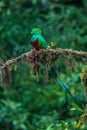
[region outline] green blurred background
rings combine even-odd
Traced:
[[[0,0],[0,55],[5,61],[11,58],[21,55],[21,54],[31,50],[32,48],[30,44],[30,39],[31,35],[30,33],[32,28],[37,27],[41,28],[43,34],[46,39],[48,44],[51,42],[56,42],[58,48],[71,48],[77,50],[87,51],[87,35],[86,37],[87,31],[87,0]],[[69,101],[68,106],[65,101],[64,93],[61,88],[57,85],[53,79],[50,79],[50,83],[47,85],[44,84],[44,79],[43,74],[38,82],[36,78],[31,76],[30,73],[29,65],[25,65],[21,63],[19,63],[17,69],[13,68],[12,73],[12,84],[11,89],[8,93],[1,84],[0,91],[0,130],[76,130],[76,124],[80,117],[82,113],[78,111],[71,111],[72,105],[71,97],[67,97]],[[61,79],[69,86],[72,93],[75,97],[77,103],[80,108],[83,108],[85,100],[84,97],[84,90],[82,84],[81,86],[80,77],[81,69],[79,69],[74,73],[68,70],[65,70],[63,63],[60,63],[59,70]],[[82,129],[86,130],[85,124],[83,124],[77,129]],[[76,67],[80,68],[79,66],[83,67],[83,65],[76,63]]]

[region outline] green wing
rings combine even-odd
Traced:
[[[37,35],[33,35],[31,38],[30,42],[32,42],[32,43],[37,40]]]
[[[31,43],[37,40],[38,38],[38,43],[41,48],[46,49],[47,48],[47,44],[46,41],[42,35],[38,34],[36,36],[36,34],[32,36],[30,42],[31,40]]]
[[[38,35],[37,37],[39,44],[40,47],[44,49],[48,48],[47,47],[47,43],[42,35]]]

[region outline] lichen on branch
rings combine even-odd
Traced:
[[[26,53],[24,53],[21,55],[15,58],[13,58],[9,60],[5,61],[7,62],[2,62],[2,60],[0,60],[0,69],[2,73],[2,77],[4,77],[4,81],[6,81],[6,76],[4,75],[8,73],[7,72],[5,73],[3,73],[3,69],[4,71],[5,72],[5,69],[7,71],[6,67],[7,68],[9,69],[9,67],[12,68],[10,67],[18,63],[19,62],[21,62],[26,63],[26,61],[29,65],[32,73],[36,75],[40,74],[39,73],[40,67],[43,66],[50,66],[50,67],[55,65],[56,62],[58,66],[58,60],[61,60],[61,56],[63,60],[63,63],[67,66],[68,66],[69,69],[75,70],[75,61],[80,62],[84,62],[82,63],[86,65],[87,63],[87,52],[77,51],[70,49],[65,49],[59,48],[53,49],[47,48],[49,49],[40,49],[39,51],[33,50],[30,51]],[[47,74],[47,71],[46,72]]]
[[[31,61],[32,59],[31,55],[32,55],[33,52],[33,59],[34,59],[38,57],[39,57],[39,62],[43,63],[47,64],[45,63],[50,63],[57,60],[61,55],[63,59],[66,58],[68,62],[69,61],[70,63],[70,58],[73,59],[71,58],[76,58],[74,59],[78,61],[76,62],[84,62],[82,63],[87,64],[87,52],[80,51],[76,51],[71,49],[64,49],[59,48],[55,49],[42,49],[38,51],[33,50],[26,53],[24,53],[20,56],[19,57],[13,58],[5,62],[4,64],[0,65],[0,69],[2,69],[6,67],[6,66],[10,66],[18,63],[19,62],[24,61],[22,60],[27,60]]]

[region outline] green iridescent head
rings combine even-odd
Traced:
[[[33,28],[31,32],[31,34],[41,34],[41,30],[38,28]]]

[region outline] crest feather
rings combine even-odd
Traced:
[[[32,31],[32,33],[40,33],[41,35],[41,29],[39,28],[33,28]]]

